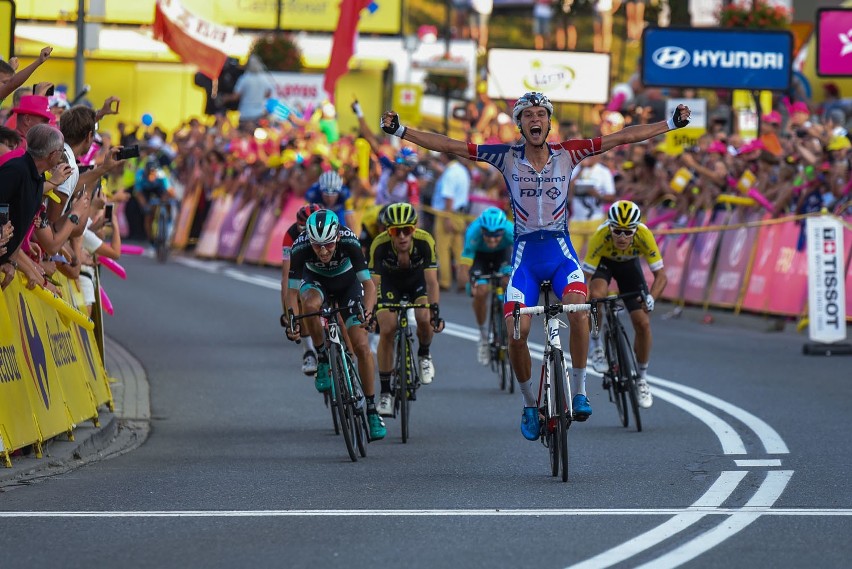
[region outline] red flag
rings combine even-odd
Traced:
[[[212,79],[217,79],[227,58],[226,51],[235,29],[201,19],[184,8],[178,0],[156,0],[153,28],[154,38],[165,43],[185,62],[193,63],[199,67],[199,71]]]
[[[370,4],[372,0],[341,0],[338,24],[333,36],[333,43],[328,67],[325,74],[324,88],[332,102],[334,101],[334,91],[336,83],[341,76],[347,73],[349,61],[354,53],[354,46],[357,35],[357,29],[361,11]]]

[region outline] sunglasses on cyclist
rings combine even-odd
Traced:
[[[325,243],[311,243],[312,248],[317,251],[324,249],[328,251],[332,250],[336,247],[337,241],[335,240]]]
[[[403,236],[408,236],[414,233],[416,227],[409,225],[405,226],[399,226],[389,227],[388,230],[389,234],[394,237]]]
[[[635,234],[635,230],[614,228],[610,230],[614,236],[623,237],[630,237]]]
[[[493,232],[484,231],[483,229],[482,233],[484,237],[489,238],[502,238],[504,235],[505,231],[504,230],[500,230]]]

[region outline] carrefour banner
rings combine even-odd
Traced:
[[[758,90],[785,90],[789,88],[792,72],[792,61],[793,35],[786,31],[742,31],[719,28],[670,29],[662,28],[646,28],[643,35],[642,72],[643,83],[648,86],[668,87],[716,88]]]

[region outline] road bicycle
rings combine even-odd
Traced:
[[[416,394],[421,384],[419,367],[414,349],[414,334],[409,325],[408,310],[427,309],[432,311],[432,322],[433,328],[438,322],[439,318],[438,305],[430,303],[420,304],[411,303],[405,297],[398,303],[381,303],[376,306],[376,312],[383,309],[387,309],[397,314],[397,326],[394,338],[395,355],[393,373],[391,379],[391,392],[394,396],[393,417],[400,417],[402,443],[407,443],[410,433],[409,426],[410,420],[411,402],[416,400]]]
[[[169,238],[171,217],[170,210],[171,209],[170,202],[152,201],[152,211],[151,240],[154,246],[157,260],[161,263],[165,263],[168,259],[169,253]]]
[[[516,340],[520,338],[519,319],[520,315],[545,315],[544,329],[545,340],[537,405],[542,418],[540,440],[549,453],[552,477],[560,474],[560,465],[562,482],[568,482],[568,431],[573,421],[572,395],[569,382],[565,372],[563,352],[559,335],[559,328],[568,326],[558,318],[560,314],[590,310],[591,304],[563,304],[550,302],[551,286],[550,281],[543,281],[540,287],[544,297],[544,305],[523,307],[516,301],[512,312],[514,325],[513,336]]]
[[[290,330],[295,329],[296,323],[305,318],[319,316],[323,330],[324,340],[329,359],[332,384],[330,391],[323,395],[330,404],[336,432],[342,433],[350,459],[355,463],[359,455],[366,458],[366,443],[370,442],[365,397],[361,380],[352,356],[343,340],[342,331],[338,316],[341,312],[349,311],[349,307],[332,307],[324,303],[320,311],[295,316],[291,308],[288,312]],[[363,321],[363,309],[359,307],[359,311]]]
[[[488,331],[490,367],[500,378],[500,389],[514,394],[516,379],[509,359],[508,348],[508,334],[504,314],[504,294],[503,281],[507,276],[500,272],[483,274],[475,273],[471,275],[471,283],[472,287],[478,281],[484,280],[488,281],[490,299],[488,315]]]
[[[610,296],[606,298],[590,300],[592,320],[592,336],[596,338],[602,334],[603,338],[604,351],[609,369],[603,374],[603,389],[608,391],[610,400],[617,408],[619,419],[623,427],[629,427],[628,398],[632,411],[637,431],[642,431],[637,382],[639,378],[638,367],[630,340],[619,316],[625,310],[623,299],[628,297],[645,296],[637,292]],[[605,318],[603,326],[599,326],[601,310]]]

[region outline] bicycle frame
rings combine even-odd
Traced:
[[[515,393],[515,378],[508,355],[508,332],[503,314],[504,294],[503,280],[508,276],[500,272],[483,274],[477,273],[471,274],[471,281],[474,287],[477,281],[487,280],[490,296],[488,312],[488,324],[489,334],[491,369],[500,376],[500,384],[501,390],[506,390],[510,393]]]
[[[573,412],[571,388],[564,370],[564,362],[559,329],[563,324],[558,317],[561,313],[586,311],[591,308],[591,304],[573,304],[549,303],[549,282],[542,286],[545,297],[544,305],[521,308],[516,301],[513,311],[514,322],[513,336],[516,340],[520,338],[520,316],[525,314],[532,315],[545,315],[545,344],[542,365],[538,402],[539,411],[543,416],[541,439],[543,445],[549,450],[552,476],[558,476],[561,464],[562,481],[566,483],[568,475],[568,463],[567,432],[573,420]]]

